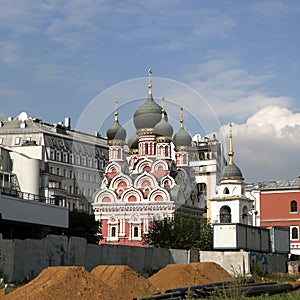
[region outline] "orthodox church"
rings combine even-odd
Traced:
[[[189,165],[188,151],[191,145],[192,139],[184,127],[182,107],[180,110],[180,127],[177,133],[173,136],[173,129],[168,120],[168,116],[164,106],[164,97],[161,106],[154,101],[152,93],[151,70],[149,70],[148,96],[146,100],[135,112],[133,118],[136,133],[128,139],[127,143],[129,154],[124,150],[126,143],[126,130],[118,121],[118,107],[116,107],[114,124],[107,130],[107,139],[109,147],[109,162],[106,167],[101,186],[94,195],[93,207],[96,220],[102,220],[102,243],[143,246],[143,236],[148,233],[152,221],[171,218],[176,211],[199,218],[205,213],[198,197],[194,175],[194,171]]]
[[[230,123],[230,129],[229,150],[228,154],[229,158],[229,162],[223,169],[220,181],[217,187],[215,196],[210,200],[211,214],[211,223],[240,223],[248,225],[252,225],[252,218],[251,214],[253,209],[253,200],[246,197],[244,183],[242,173],[238,166],[233,161],[234,151],[233,153],[232,138],[232,123]]]

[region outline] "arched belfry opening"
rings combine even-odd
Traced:
[[[231,223],[231,208],[229,206],[225,205],[226,206],[222,206],[220,210],[220,223]]]

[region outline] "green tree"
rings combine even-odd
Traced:
[[[102,234],[101,227],[101,222],[95,220],[95,216],[80,210],[74,210],[69,212],[69,227],[67,231],[67,237],[74,236],[86,238],[88,243],[98,243],[102,237],[101,232]]]
[[[185,215],[181,213],[175,213],[174,218],[172,219],[166,219],[157,221],[153,221],[150,230],[148,234],[144,236],[144,242],[150,246],[165,248],[182,249],[195,249],[208,250],[212,249],[212,229],[210,224],[207,224],[206,219],[193,218],[189,216]]]

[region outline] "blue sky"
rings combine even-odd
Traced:
[[[166,108],[176,114],[176,104],[186,107],[186,126],[192,135],[199,133],[203,135],[213,131],[228,133],[228,122],[234,122],[235,160],[242,170],[247,181],[270,180],[300,176],[300,163],[298,157],[300,144],[297,140],[300,133],[299,97],[300,61],[299,57],[300,35],[300,1],[295,1],[157,1],[83,1],[75,0],[29,1],[0,0],[0,112],[5,119],[9,116],[16,116],[22,111],[51,123],[62,121],[69,115],[74,126],[94,98],[108,89],[128,80],[142,79],[135,82],[141,85],[140,99],[147,95],[147,71],[150,66],[153,71],[153,93],[159,98],[163,92],[167,100]],[[124,105],[129,101],[128,85],[121,85],[125,90],[117,89],[120,106],[120,120],[126,124],[135,108]],[[94,114],[103,124],[115,106],[112,99],[100,97],[100,109]],[[207,124],[205,130],[198,125],[207,114],[208,110],[213,111],[221,126]],[[183,84],[193,89],[202,96],[194,97],[175,87]],[[179,83],[170,89],[159,89],[164,78]],[[173,115],[175,127],[177,116]]]

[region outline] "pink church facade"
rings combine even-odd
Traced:
[[[112,244],[144,246],[143,239],[144,235],[148,233],[153,220],[160,220],[173,217],[175,211],[179,211],[197,218],[201,217],[204,211],[198,197],[193,171],[188,165],[188,150],[191,144],[191,137],[184,128],[182,114],[180,120],[180,130],[173,136],[173,128],[168,122],[167,115],[164,109],[164,100],[161,107],[153,100],[151,79],[149,75],[148,98],[136,111],[133,118],[136,129],[136,133],[128,140],[129,156],[124,157],[124,147],[126,139],[126,131],[118,122],[118,111],[115,112],[115,122],[107,131],[107,135],[109,147],[109,162],[105,170],[105,175],[100,187],[94,196],[93,207],[96,220],[102,220],[102,244]],[[173,142],[176,150],[172,146]]]

